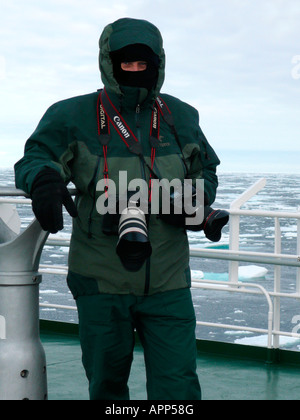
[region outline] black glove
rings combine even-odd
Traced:
[[[45,168],[39,173],[34,180],[31,191],[32,205],[33,211],[43,230],[47,231],[54,234],[63,229],[63,211],[62,206],[64,205],[70,216],[75,217],[78,215],[76,207],[69,192],[60,175],[56,170],[49,168]]]
[[[222,229],[229,221],[229,213],[224,210],[215,210],[208,206],[204,206],[204,220],[202,224],[198,226],[186,226],[186,230],[197,231],[203,230],[205,235],[210,241],[215,242],[219,242],[221,238],[222,234]]]

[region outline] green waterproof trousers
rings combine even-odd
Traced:
[[[112,295],[108,294],[80,295],[74,290],[76,283],[75,277],[69,275],[68,282],[71,290],[75,296],[78,309],[79,319],[80,338],[83,356],[83,363],[89,382],[90,400],[129,400],[128,381],[133,357],[134,343],[134,330],[136,329],[144,350],[147,381],[147,394],[149,400],[201,400],[201,391],[196,369],[196,347],[195,330],[196,322],[190,289],[183,289],[142,297],[138,297],[131,295]]]

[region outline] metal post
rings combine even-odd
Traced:
[[[231,204],[230,209],[232,213],[230,219],[230,242],[229,247],[231,251],[239,251],[239,244],[240,222],[240,216],[233,213],[236,210],[240,210],[241,207],[254,196],[265,187],[266,183],[266,179],[262,178],[241,195]],[[239,273],[238,275],[239,267],[239,263],[235,261],[230,261],[229,266],[229,279],[232,284],[237,284],[239,280]]]
[[[42,277],[37,273],[38,269],[41,253],[48,234],[42,230],[38,222],[34,221],[21,235],[10,238],[11,233],[8,227],[6,233],[3,223],[1,227],[2,237],[0,248],[0,400],[47,400],[47,381],[45,352],[40,341],[39,330],[39,285]],[[2,238],[9,237],[7,242]]]
[[[300,262],[300,219],[298,219],[297,222],[297,254]],[[300,294],[300,268],[297,268],[297,276],[296,289],[296,293],[299,294]],[[298,209],[298,212],[300,212],[300,206]]]
[[[281,298],[277,295],[274,299],[274,331],[280,331],[281,322]],[[281,228],[279,218],[275,218],[275,246],[274,251],[276,254],[280,254],[282,249],[281,232]],[[274,269],[274,293],[281,293],[281,266],[276,266]],[[273,342],[273,347],[277,350],[280,346],[280,336],[274,333]]]

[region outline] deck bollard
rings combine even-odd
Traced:
[[[44,232],[36,220],[19,236],[12,231],[0,218],[0,357],[0,400],[47,400],[47,378],[45,353],[40,340],[39,327],[39,285],[41,281],[41,277],[38,273],[39,262],[43,247],[49,234]],[[1,217],[1,203],[0,205],[0,215]]]

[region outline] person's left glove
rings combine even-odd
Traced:
[[[35,177],[31,191],[32,207],[33,211],[43,230],[47,231],[54,234],[63,229],[63,207],[64,205],[70,216],[74,218],[78,216],[77,210],[74,202],[61,176],[56,170],[49,168],[45,168]]]

